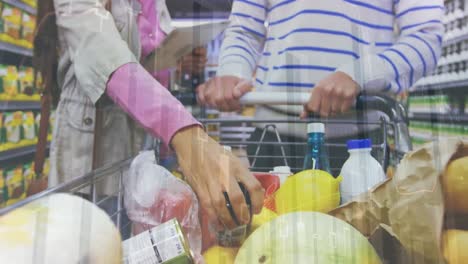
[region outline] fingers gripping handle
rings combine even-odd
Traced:
[[[302,105],[306,104],[309,100],[311,95],[310,93],[302,93],[280,92],[249,92],[240,98],[240,103],[243,105]]]

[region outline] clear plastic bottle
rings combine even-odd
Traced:
[[[343,179],[340,184],[341,200],[342,204],[346,203],[352,200],[352,198],[369,190],[386,179],[386,176],[382,167],[378,161],[371,155],[372,143],[370,139],[363,139],[361,140],[351,140],[347,142],[348,150],[350,154],[349,157],[343,166],[341,172]]]
[[[323,123],[310,123],[307,127],[308,138],[307,145],[307,153],[305,157],[303,168],[305,170],[313,169],[326,171],[331,174],[328,153],[325,144],[325,127]]]

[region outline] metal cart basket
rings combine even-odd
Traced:
[[[123,200],[124,193],[123,178],[130,166],[132,159],[128,159],[123,161],[100,168],[87,174],[41,192],[25,199],[9,207],[0,209],[1,216],[36,200],[52,194],[64,192],[81,195],[86,192],[85,197],[106,211],[121,231],[124,240],[128,238],[130,221],[126,218]],[[369,125],[368,122],[356,120],[322,120],[315,118],[304,120],[298,118],[279,120],[260,120],[252,118],[234,119],[204,119],[200,121],[205,125],[214,124],[219,125],[221,130],[221,144],[239,148],[245,148],[253,145],[256,149],[254,155],[242,154],[240,158],[249,158],[251,171],[262,171],[271,169],[256,166],[256,160],[265,156],[258,155],[260,149],[268,145],[276,146],[281,150],[279,158],[285,163],[277,165],[288,165],[288,158],[304,159],[301,155],[286,156],[284,148],[289,145],[306,144],[306,142],[287,142],[282,139],[276,128],[277,124],[292,123],[304,124],[311,122],[318,122],[344,124],[360,124]],[[380,126],[382,142],[374,142],[373,146],[379,154],[377,154],[381,163],[385,167],[389,166],[393,158],[393,163],[397,163],[404,153],[411,150],[411,142],[409,137],[407,125],[408,121],[404,107],[394,100],[389,98],[377,96],[360,96],[357,101],[356,106],[357,111],[378,110],[386,114],[388,118],[384,118],[372,124]],[[240,100],[244,104],[258,105],[265,104],[304,104],[309,98],[310,94],[298,94],[292,97],[284,93],[262,94],[253,92],[246,95]],[[101,196],[96,193],[96,187],[102,180],[109,180],[110,176],[118,187],[118,191],[112,195]],[[262,127],[262,136],[259,140],[253,141],[248,138],[254,127]],[[266,141],[263,136],[268,130],[276,135],[276,141]],[[329,147],[346,148],[346,144],[339,144],[329,143]],[[331,152],[330,159],[336,158]],[[302,168],[291,168],[296,171]]]

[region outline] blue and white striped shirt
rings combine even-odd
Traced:
[[[226,31],[219,60],[218,75],[233,75],[248,79],[256,72],[256,87],[271,90],[299,90],[310,89],[323,78],[334,71],[342,71],[351,76],[365,91],[399,93],[408,89],[419,79],[434,70],[441,52],[443,25],[441,21],[444,11],[443,0],[328,0],[324,1],[310,0],[234,0],[229,27]]]

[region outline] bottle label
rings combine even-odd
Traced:
[[[317,169],[316,164],[317,166],[317,160],[316,159],[312,157],[311,159],[312,161],[312,169],[315,170]]]

